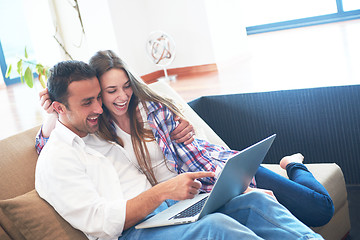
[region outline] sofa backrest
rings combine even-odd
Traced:
[[[299,152],[305,156],[305,163],[337,163],[342,169],[347,184],[360,184],[360,163],[359,159],[360,153],[360,84],[350,86],[341,86],[267,92],[211,96],[202,97],[189,103],[189,104],[232,149],[240,150],[276,132],[277,136],[263,163],[278,163],[283,156]]]
[[[26,193],[34,189],[35,175],[35,167],[38,156],[35,149],[35,136],[40,127],[38,126],[0,141],[0,174],[1,178],[0,185],[0,200],[7,199]]]

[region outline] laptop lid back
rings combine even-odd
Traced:
[[[241,151],[228,160],[213,188],[200,214],[199,218],[215,211],[227,202],[245,191],[249,185],[258,168],[262,162],[273,142],[277,134],[271,136]]]

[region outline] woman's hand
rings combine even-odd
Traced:
[[[178,143],[183,143],[186,145],[192,143],[194,139],[194,135],[195,135],[193,126],[190,123],[190,122],[183,118],[176,116],[174,118],[175,121],[179,121],[179,124],[174,130],[171,134],[171,139],[176,141]]]
[[[47,87],[46,89],[42,91],[39,93],[40,101],[40,105],[48,115],[43,123],[42,130],[42,136],[46,138],[48,138],[55,127],[56,122],[58,118],[58,114],[57,113],[52,106],[52,102],[49,95]]]
[[[40,106],[49,114],[51,114],[55,112],[55,111],[52,106],[52,102],[49,95],[47,87],[46,89],[42,91],[39,93],[40,101]]]

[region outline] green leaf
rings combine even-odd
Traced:
[[[25,48],[25,58],[28,59],[28,55],[26,47]]]
[[[36,72],[39,74],[43,74],[43,72],[44,68],[42,64],[37,64],[35,68],[36,68]]]
[[[20,59],[17,64],[17,71],[19,75],[22,75],[23,67],[23,63],[22,59]]]
[[[8,78],[10,75],[12,69],[12,65],[11,63],[8,67],[5,77],[6,78]]]
[[[24,79],[27,85],[31,88],[33,87],[33,74],[31,69],[29,68],[31,67],[27,67],[26,71],[25,72]]]
[[[17,71],[20,76],[21,81],[22,83],[24,82],[23,77],[23,63],[22,59],[20,59],[17,64]]]

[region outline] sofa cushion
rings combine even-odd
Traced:
[[[2,240],[11,239],[22,240],[26,240],[26,239],[21,233],[16,226],[7,216],[3,211],[1,207],[0,208],[0,223],[1,227],[0,232],[0,239]]]
[[[4,230],[5,229],[0,228],[0,239],[3,240],[12,240],[15,238],[11,238]]]
[[[63,239],[61,240],[72,239],[87,239],[85,235],[80,231],[75,229],[60,216],[47,202],[40,198],[36,191],[33,190],[25,194],[11,199],[0,201],[0,208],[2,211],[21,233],[25,238],[34,240],[39,239]]]

